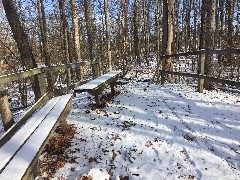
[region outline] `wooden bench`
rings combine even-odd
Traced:
[[[112,71],[100,76],[93,80],[74,89],[74,93],[77,94],[75,93],[87,92],[92,95],[95,96],[95,101],[97,106],[101,105],[100,96],[101,95],[103,90],[109,85],[110,85],[111,89],[111,95],[114,95],[115,93],[114,87],[118,78],[121,73],[121,71]]]
[[[39,170],[37,161],[49,139],[57,126],[58,126],[59,122],[63,131],[68,131],[68,127],[66,123],[66,118],[71,109],[72,103],[72,94],[69,94],[61,96],[55,97],[50,100],[37,112],[13,135],[11,139],[4,144],[0,149],[0,180],[9,179],[15,180],[22,179],[33,179],[37,175]]]

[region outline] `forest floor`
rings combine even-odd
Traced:
[[[240,95],[219,91],[206,91],[202,94],[196,93],[196,89],[185,85],[167,84],[163,86],[153,84],[132,78],[126,84],[117,86],[118,95],[112,98],[109,97],[109,89],[103,97],[104,106],[100,108],[94,107],[94,98],[87,93],[78,94],[73,100],[73,108],[67,119],[71,127],[70,133],[57,135],[40,159],[41,169],[40,175],[37,179],[51,178],[56,179],[94,179],[98,180],[105,179],[141,179],[145,180],[174,179],[226,179],[230,180],[239,179],[240,175],[240,118],[239,114],[240,104]]]
[[[104,105],[100,107],[94,106],[94,97],[86,93],[78,94],[73,100],[73,107],[66,120],[72,130],[64,135],[59,127],[39,160],[40,168],[40,175],[35,179],[87,179],[91,180],[118,179],[122,180],[133,179],[139,180],[180,179],[226,179],[231,180],[240,179],[240,117],[239,113],[240,105],[240,95],[228,92],[218,91],[205,91],[200,95],[195,88],[186,85],[168,84],[163,86],[147,83],[148,74],[137,77],[129,76],[125,84],[117,85],[117,95],[113,97],[109,96],[110,89],[106,90],[103,96]],[[19,118],[24,111],[19,111],[15,116]],[[0,123],[0,135],[4,133]]]

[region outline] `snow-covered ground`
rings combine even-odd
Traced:
[[[106,179],[141,179],[145,180],[174,179],[227,179],[229,180],[240,179],[240,117],[239,113],[240,109],[240,98],[239,94],[231,94],[227,92],[207,91],[200,95],[194,88],[183,85],[172,85],[168,84],[162,87],[159,85],[150,84],[132,79],[127,84],[117,86],[121,93],[108,103],[106,107],[102,108],[97,108],[92,105],[94,102],[93,97],[87,93],[83,93],[76,96],[73,101],[73,107],[71,112],[67,118],[68,124],[73,124],[77,129],[69,149],[65,150],[66,155],[73,158],[74,160],[65,164],[62,168],[58,169],[53,179],[83,179],[83,176],[87,176],[97,180]]]

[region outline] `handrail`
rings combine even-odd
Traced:
[[[22,79],[36,75],[42,73],[41,68],[36,68],[28,70],[15,73],[11,74],[4,75],[0,76],[0,84],[4,84],[10,82]]]
[[[226,84],[238,87],[240,87],[240,82],[217,78],[204,75],[204,69],[205,55],[215,54],[222,55],[240,55],[240,49],[223,49],[207,50],[203,49],[201,50],[193,51],[177,53],[178,54],[173,54],[169,55],[165,54],[160,56],[160,58],[165,59],[172,57],[188,56],[193,55],[198,55],[199,61],[199,72],[198,74],[186,73],[169,71],[165,71],[164,67],[163,65],[163,69],[159,69],[160,67],[160,61],[158,61],[157,70],[156,72],[157,76],[157,82],[158,82],[161,73],[161,84],[164,84],[165,80],[165,75],[163,74],[170,74],[189,77],[198,78],[198,90],[201,94],[203,91],[203,86],[204,80],[206,80],[219,83]],[[240,67],[238,67],[239,68],[238,70],[240,74]],[[160,72],[160,74],[157,73],[158,72]]]
[[[208,50],[203,49],[201,50],[193,51],[183,52],[175,54],[168,55],[164,54],[166,55],[162,55],[159,57],[164,58],[177,57],[184,56],[195,55],[210,54],[217,54],[221,55],[228,54],[235,54],[239,55],[240,53],[240,49],[224,49]]]
[[[15,73],[11,74],[4,75],[0,76],[0,84],[3,84],[18,80],[20,80],[29,77],[39,74],[43,73],[45,71],[49,71],[61,69],[76,68],[81,66],[85,66],[93,64],[95,64],[90,62],[84,61],[81,62],[56,65],[45,67],[41,67],[28,70]]]
[[[181,72],[168,71],[160,70],[161,73],[176,75],[181,76],[190,77],[194,78],[203,79],[211,81],[218,83],[232,85],[230,86],[240,87],[240,82],[229,80],[217,78],[204,75],[191,73]]]

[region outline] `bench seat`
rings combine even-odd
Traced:
[[[65,119],[70,111],[72,103],[71,104],[72,94],[68,94],[62,96],[56,97],[52,99],[29,119],[13,136],[9,141],[0,148],[0,180],[7,179],[32,179],[37,174],[36,163],[37,165],[37,160],[55,129],[58,124],[59,123],[65,127]]]
[[[95,96],[95,100],[97,105],[101,105],[100,99],[99,96],[102,92],[107,86],[108,85],[110,85],[111,89],[111,93],[113,96],[115,92],[114,90],[114,86],[118,78],[121,73],[121,71],[113,71],[109,72],[92,80],[87,83],[80,86],[74,89],[74,93],[77,94],[75,93],[87,92],[94,96]]]

